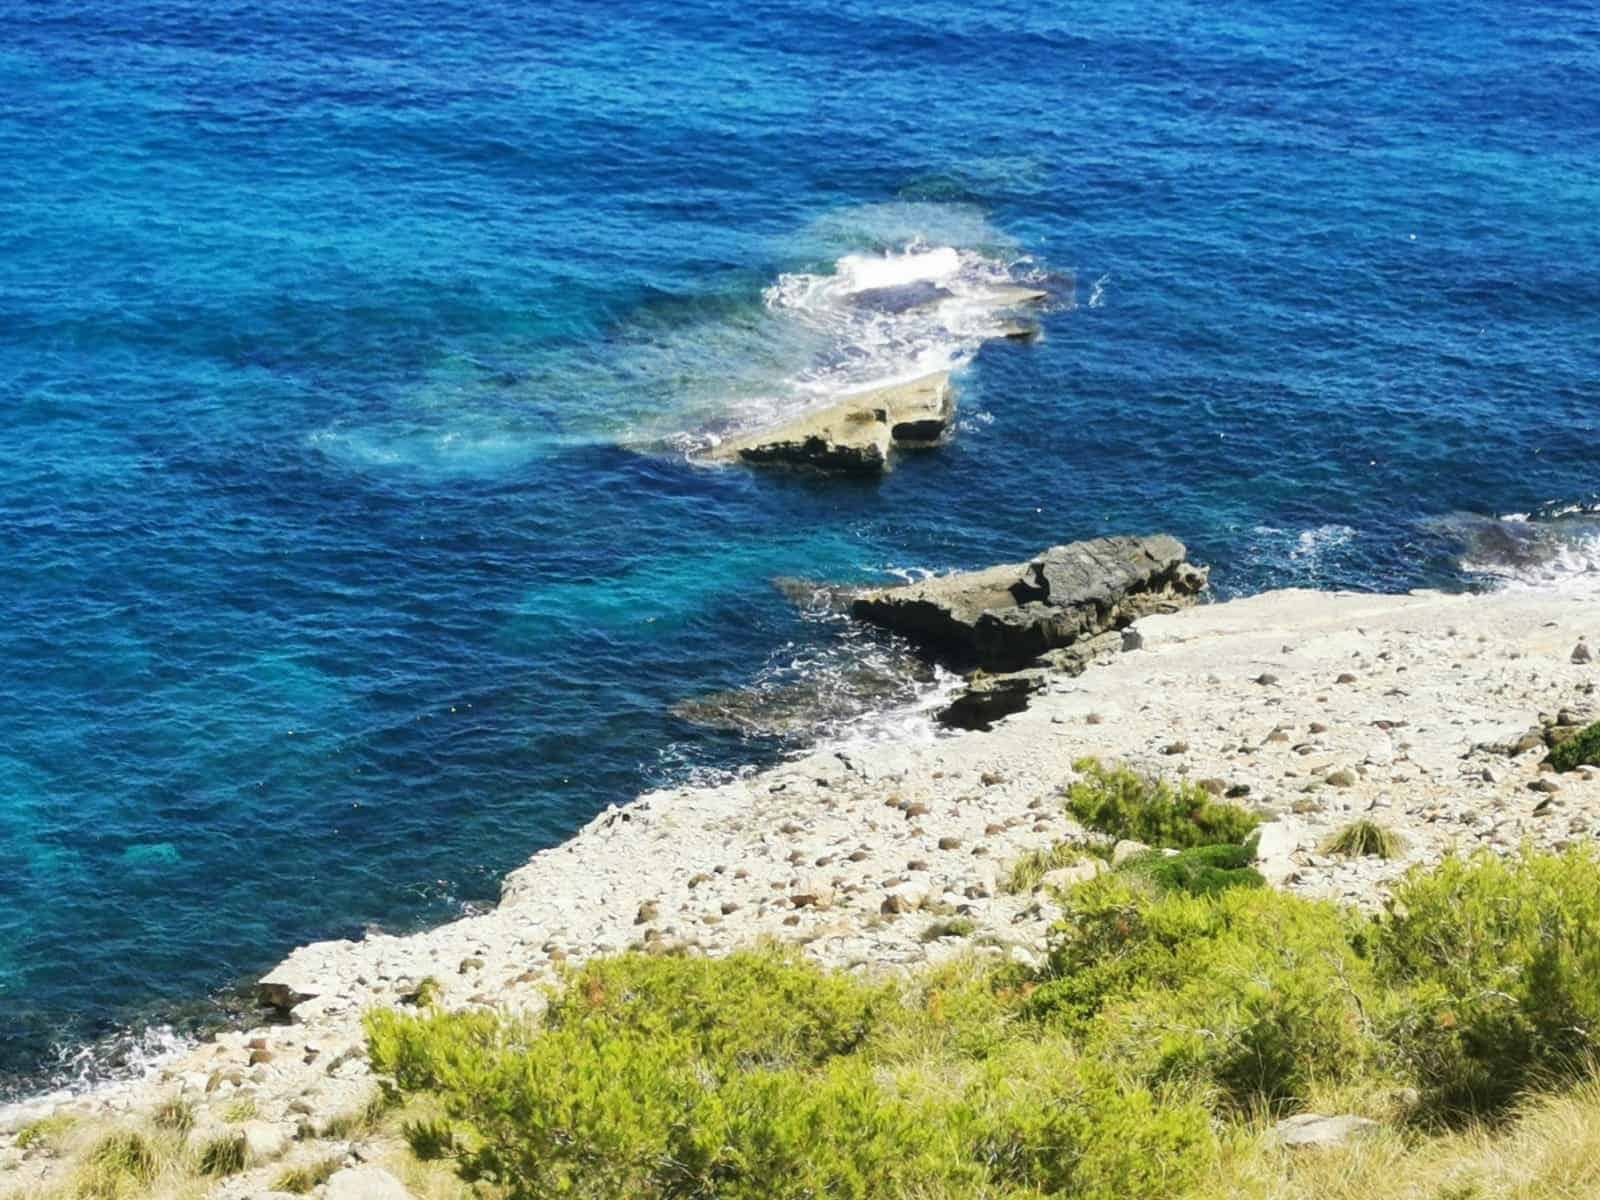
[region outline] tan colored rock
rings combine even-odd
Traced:
[[[948,372],[937,372],[924,377],[856,393],[771,428],[729,438],[707,452],[711,460],[810,468],[846,474],[878,474],[890,469],[890,448],[926,448],[939,444],[949,429],[955,413],[955,394]]]

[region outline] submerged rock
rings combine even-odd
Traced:
[[[859,594],[850,606],[853,617],[900,634],[938,655],[997,671],[1016,670],[1050,652],[1128,625],[1143,615],[1188,606],[1206,584],[1206,572],[1187,563],[1184,545],[1167,535],[1143,537],[1111,537],[1053,547],[1031,561],[954,574]]]
[[[919,689],[934,680],[931,666],[907,654],[884,661],[866,661],[831,670],[816,671],[791,684],[732,689],[684,699],[672,707],[673,715],[701,726],[760,736],[799,737],[895,704],[913,700]]]

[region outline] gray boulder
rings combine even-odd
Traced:
[[[1281,1145],[1292,1150],[1313,1150],[1334,1148],[1377,1132],[1381,1128],[1378,1122],[1355,1115],[1330,1116],[1312,1113],[1304,1113],[1279,1121],[1274,1131]]]
[[[1029,562],[958,573],[909,584],[862,593],[850,604],[853,617],[898,633],[940,655],[996,671],[1015,670],[1051,652],[1126,626],[1143,615],[1187,606],[1206,585],[1206,572],[1187,563],[1184,545],[1167,535],[1142,537],[1111,537],[1053,547]]]

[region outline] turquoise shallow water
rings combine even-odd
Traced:
[[[1293,12],[1172,2],[1081,7],[948,3],[543,5],[536,11],[404,0],[292,6],[131,2],[0,6],[0,395],[7,418],[0,456],[0,696],[10,717],[0,776],[0,1092],[129,1065],[145,1029],[214,1015],[218,993],[310,938],[416,927],[493,898],[500,873],[642,787],[778,752],[671,716],[685,696],[846,665],[867,651],[766,586],[774,574],[844,579],[980,563],[1099,533],[1170,529],[1210,563],[1224,595],[1272,586],[1586,586],[1596,562],[1592,508],[1600,491],[1600,127],[1600,23],[1588,5],[1309,3]],[[941,357],[958,365],[964,418],[955,443],[871,485],[692,468],[682,452],[715,430]],[[960,326],[856,318],[826,297],[841,276],[905,254],[958,252],[963,273],[1039,281],[1053,293],[1037,346],[975,348]]]

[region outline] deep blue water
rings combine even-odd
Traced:
[[[416,927],[495,896],[499,874],[645,786],[776,752],[672,717],[675,700],[847,659],[836,624],[805,619],[766,583],[775,574],[847,579],[995,561],[1077,536],[1162,529],[1184,537],[1227,594],[1271,585],[1476,587],[1511,514],[1593,505],[1600,486],[1600,16],[1590,4],[1201,3],[666,3],[488,6],[444,0],[290,4],[134,0],[0,3],[0,701],[0,1094],[78,1070],[72,1049],[186,1010],[312,938]],[[864,379],[909,350],[960,353],[964,423],[954,443],[871,485],[696,468],[680,448],[718,425],[800,403],[835,379]],[[774,298],[784,277],[825,283],[858,256],[943,248],[1053,291],[1037,346],[900,345],[901,329],[823,327]],[[1535,525],[1579,570],[1597,561],[1582,518]]]

